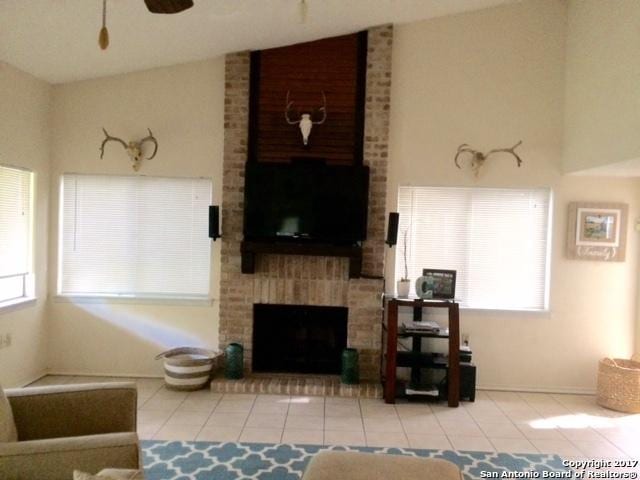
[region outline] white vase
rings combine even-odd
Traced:
[[[409,280],[401,280],[397,281],[397,296],[400,298],[406,298],[410,295],[409,294],[411,283]]]

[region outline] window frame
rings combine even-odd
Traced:
[[[468,312],[506,314],[510,312],[515,312],[529,316],[548,316],[551,311],[551,285],[553,237],[554,207],[555,202],[553,189],[549,186],[517,186],[511,187],[495,186],[439,185],[432,184],[424,185],[403,184],[398,186],[396,202],[396,211],[400,212],[400,196],[402,188],[438,188],[443,189],[508,190],[521,191],[544,190],[548,192],[548,209],[546,221],[546,251],[544,257],[545,264],[544,275],[544,293],[543,304],[542,308],[487,307],[468,305],[460,305],[460,309]],[[394,251],[393,274],[394,282],[392,286],[395,293],[395,284],[399,279],[396,274],[397,270],[397,264],[402,255],[400,234],[398,230],[398,240]],[[411,283],[410,299],[413,295],[415,278]]]
[[[213,200],[213,178],[205,176],[193,177],[187,177],[160,175],[139,175],[92,173],[65,172],[60,174],[58,188],[58,219],[56,288],[53,300],[57,303],[94,304],[114,303],[119,304],[160,305],[211,306],[214,301],[211,290],[214,283],[212,278],[213,268],[212,264],[213,254],[211,242],[209,242],[209,265],[208,294],[167,294],[119,293],[98,293],[66,292],[62,291],[64,235],[64,177],[73,175],[84,176],[123,177],[143,177],[182,180],[206,180],[210,182],[210,190],[209,205]]]
[[[22,277],[22,295],[15,297],[0,300],[0,313],[17,306],[25,304],[34,303],[37,299],[35,285],[34,259],[35,251],[35,219],[36,187],[36,172],[29,168],[5,163],[0,163],[0,167],[25,172],[29,175],[29,214],[27,258],[27,265],[26,272],[0,276],[0,280],[8,278]]]

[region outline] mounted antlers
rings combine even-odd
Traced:
[[[458,162],[458,159],[462,154],[467,153],[471,154],[471,167],[476,177],[477,177],[481,168],[489,156],[496,153],[509,153],[513,155],[517,162],[517,166],[520,167],[522,163],[522,160],[514,150],[523,143],[520,141],[510,148],[493,149],[485,154],[479,151],[473,149],[467,144],[463,144],[458,147],[454,162],[457,168],[462,168]]]
[[[149,135],[137,141],[131,141],[127,143],[120,138],[109,135],[105,128],[103,126],[103,131],[105,135],[105,138],[102,142],[100,149],[101,153],[100,158],[102,159],[104,155],[104,149],[107,142],[112,141],[116,141],[122,145],[133,163],[134,172],[139,170],[142,157],[142,145],[146,142],[152,142],[154,145],[154,149],[152,155],[144,159],[148,160],[153,159],[157,153],[158,147],[158,143],[150,129],[148,129]]]
[[[286,98],[285,119],[288,124],[291,125],[299,124],[299,127],[302,134],[304,147],[308,145],[308,141],[313,125],[318,125],[324,123],[327,117],[326,100],[325,92],[322,91],[323,106],[317,110],[322,112],[322,119],[318,121],[313,121],[311,118],[311,113],[301,113],[299,120],[291,120],[289,117],[289,113],[294,102],[295,101],[290,101],[290,91],[287,91]]]

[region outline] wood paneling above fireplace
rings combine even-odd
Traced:
[[[294,158],[322,159],[328,163],[345,165],[362,164],[366,74],[367,36],[366,32],[331,38],[280,48],[251,52],[251,83],[249,149],[249,161],[287,162]],[[295,120],[300,113],[312,113],[312,120],[319,120],[322,116],[318,109],[322,106],[322,91],[326,96],[327,119],[323,124],[314,125],[307,146],[303,145],[301,132],[297,125],[289,125],[285,119],[285,111],[287,90],[293,103],[291,115]]]

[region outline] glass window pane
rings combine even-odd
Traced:
[[[212,181],[208,179],[97,175],[68,175],[63,176],[62,220],[62,254],[59,291],[64,294],[153,296],[206,296],[209,292],[210,264],[210,240],[208,236],[208,209],[211,202]]]
[[[0,279],[0,302],[6,301],[18,298],[25,296],[24,287],[24,276],[18,276],[14,277],[4,278]]]
[[[546,189],[514,189],[435,187],[400,187],[399,192],[400,227],[396,257],[396,279],[404,275],[405,233],[408,277],[413,281],[420,276],[423,268],[457,270],[456,297],[464,307],[503,309],[546,309],[547,291],[548,234],[550,205],[550,191]]]
[[[30,267],[31,233],[32,172],[10,167],[0,166],[0,276],[5,276],[28,273]]]

